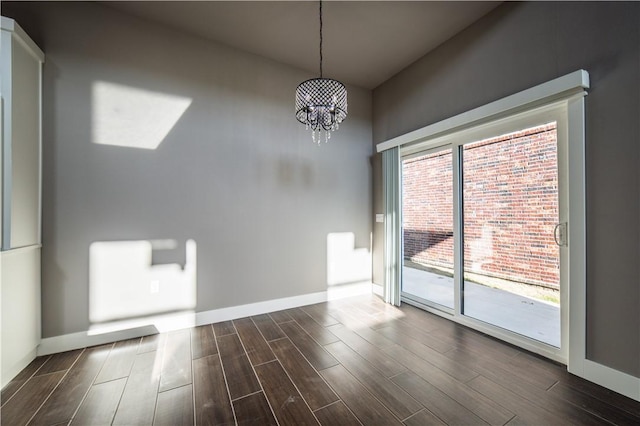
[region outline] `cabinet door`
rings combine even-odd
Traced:
[[[2,17],[2,60],[0,65],[2,77],[0,84],[3,104],[2,119],[2,158],[0,172],[2,191],[2,200],[0,204],[2,229],[0,235],[1,249],[6,250],[40,244],[41,240],[41,103],[41,78],[43,54],[14,22]]]
[[[18,43],[14,43],[13,47],[12,98],[11,110],[12,119],[11,162],[11,249],[40,243],[40,144],[40,76],[41,64],[28,50]]]

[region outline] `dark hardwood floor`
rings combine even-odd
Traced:
[[[640,403],[567,373],[562,366],[410,306],[392,307],[373,296],[340,300],[120,342],[37,358],[1,391],[1,425],[215,425],[301,425],[308,424],[337,425],[484,425],[565,425],[640,425]]]

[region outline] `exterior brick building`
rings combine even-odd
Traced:
[[[464,248],[465,271],[519,282],[559,288],[559,252],[553,238],[553,230],[558,221],[557,143],[555,122],[502,136],[465,145],[463,151],[463,210],[465,241]],[[452,158],[451,149],[403,160],[403,208],[404,258],[428,266],[453,269],[453,217]]]

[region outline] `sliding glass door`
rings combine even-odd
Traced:
[[[559,222],[558,201],[557,124],[553,122],[523,129],[461,146],[462,206],[464,253],[463,311],[465,315],[559,348],[561,332],[560,309],[560,250],[554,239],[554,231]]]
[[[433,149],[403,158],[402,167],[403,247],[404,251],[402,295],[407,298],[443,309],[454,310],[453,256],[453,200],[452,151],[451,147]]]
[[[402,210],[403,260],[402,297],[404,301],[473,324],[481,330],[500,337],[513,336],[548,348],[564,357],[561,347],[566,323],[561,314],[561,301],[565,296],[562,277],[566,227],[562,188],[563,177],[561,131],[553,113],[542,113],[499,122],[431,141],[422,150],[419,143],[402,150]]]

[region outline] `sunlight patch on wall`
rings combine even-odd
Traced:
[[[371,280],[371,254],[369,250],[365,248],[355,248],[355,235],[351,232],[344,232],[340,233],[331,233],[327,235],[327,283],[329,286],[342,284],[362,282]]]
[[[108,82],[98,81],[93,84],[92,91],[92,142],[98,144],[155,150],[174,126],[192,102],[192,99]]]
[[[102,323],[123,320],[132,320],[131,325],[139,326],[156,322],[142,317],[168,313],[177,320],[182,316],[175,312],[194,310],[196,306],[196,266],[197,250],[195,241],[189,239],[186,243],[186,262],[184,267],[178,263],[162,264],[152,264],[152,251],[175,248],[175,240],[142,241],[121,241],[93,242],[90,247],[90,267],[89,318],[91,323]]]

